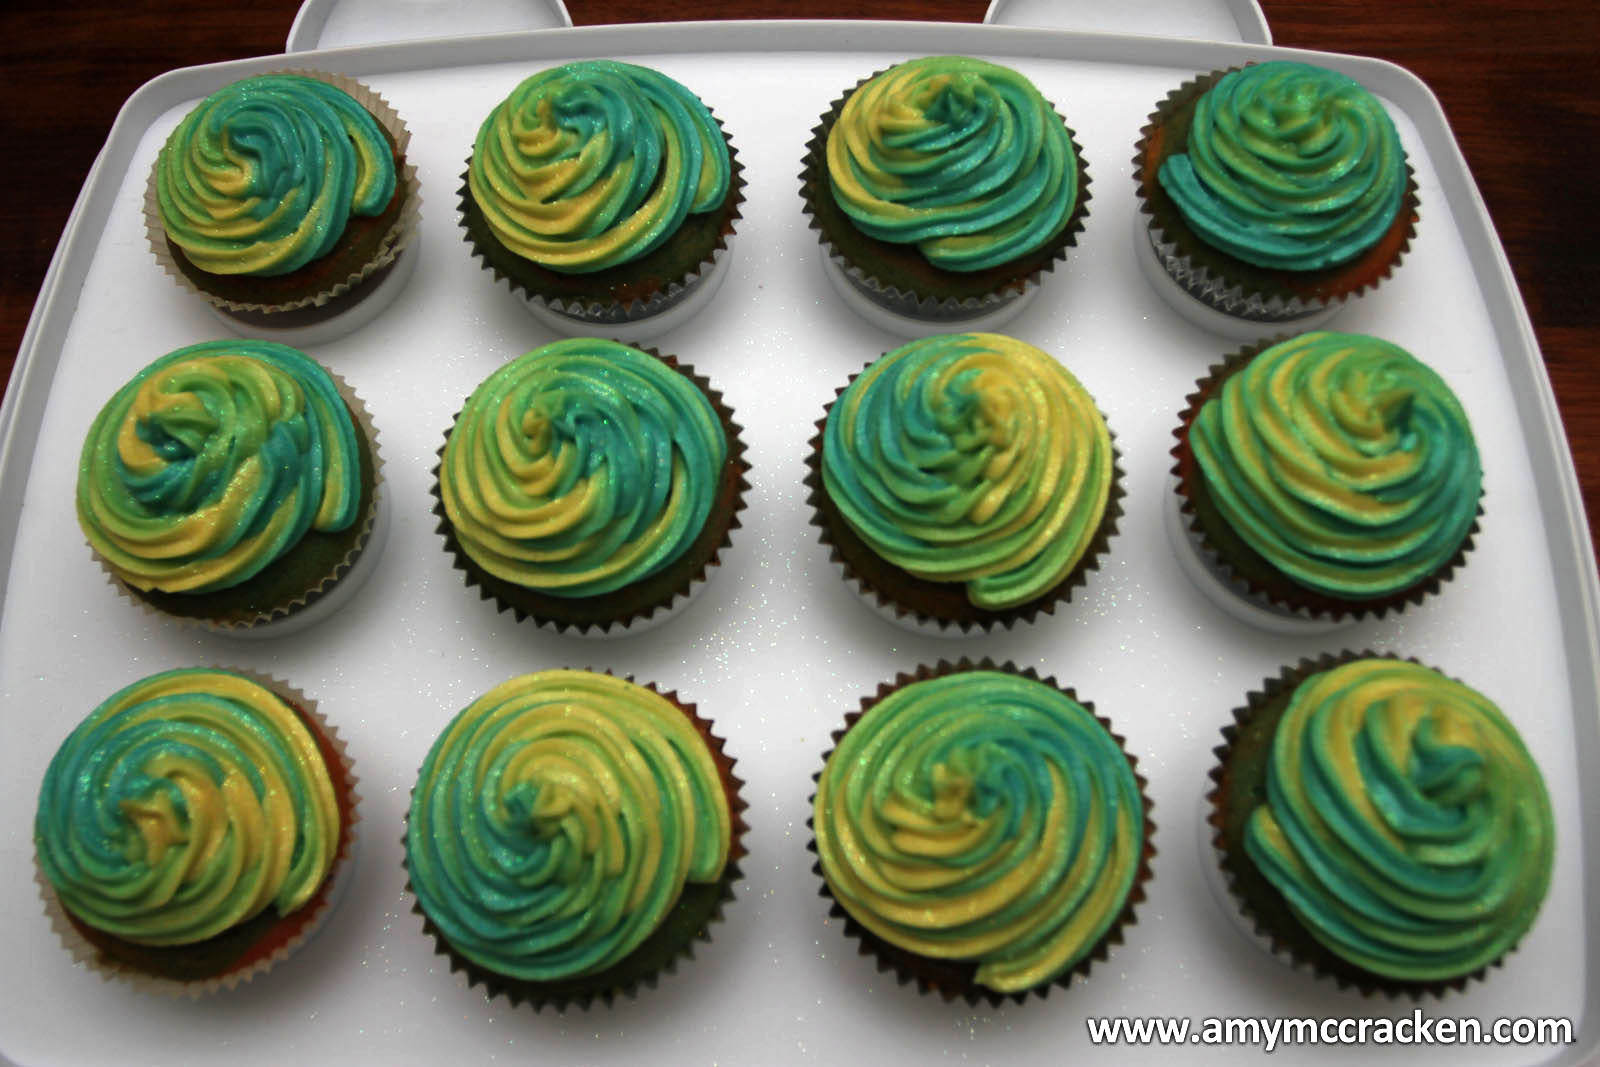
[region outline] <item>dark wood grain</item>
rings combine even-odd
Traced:
[[[1600,45],[1600,9],[1582,0],[1451,0],[1260,0],[1278,44],[1368,55],[1393,61],[1417,73],[1438,95],[1490,211],[1528,306],[1562,410],[1592,528],[1600,508],[1600,219],[1590,200],[1600,155],[1600,98],[1591,87]],[[122,102],[146,80],[177,67],[280,52],[299,0],[226,5],[176,0],[158,6],[66,0],[61,3],[13,3],[0,13],[0,53],[4,58],[0,92],[6,159],[0,178],[0,378],[7,379],[37,292],[76,196]],[[697,18],[860,17],[980,22],[987,0],[884,0],[872,5],[816,0],[782,4],[745,0],[569,0],[569,10],[578,25]]]

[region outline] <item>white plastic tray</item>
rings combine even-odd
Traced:
[[[1524,310],[1464,164],[1432,95],[1405,71],[1374,60],[1311,56],[1357,77],[1387,99],[1417,172],[1424,210],[1416,242],[1397,276],[1333,321],[1390,337],[1441,369],[1465,401],[1486,456],[1487,514],[1471,563],[1423,609],[1322,637],[1274,636],[1233,621],[1189,585],[1161,530],[1171,427],[1196,376],[1233,345],[1190,328],[1139,277],[1130,233],[1132,144],[1151,104],[1192,72],[1288,53],[1268,47],[994,27],[833,22],[612,27],[373,46],[180,70],[152,81],[129,100],[89,178],[41,293],[0,418],[0,693],[9,741],[0,754],[0,938],[12,961],[0,973],[0,1051],[25,1064],[143,1060],[178,1063],[588,1061],[1147,1063],[1156,1051],[1088,1045],[1086,1016],[1410,1016],[1411,1004],[1370,1003],[1282,967],[1238,934],[1205,888],[1195,826],[1218,731],[1246,691],[1300,656],[1346,647],[1402,651],[1468,680],[1508,708],[1549,780],[1559,833],[1554,882],[1537,925],[1503,970],[1426,1011],[1438,1017],[1568,1016],[1582,1027],[1573,1048],[1370,1048],[1360,1053],[1375,1063],[1529,1063],[1590,1055],[1597,1043],[1595,910],[1599,905],[1596,572],[1565,442]],[[894,342],[840,307],[801,214],[796,176],[807,131],[845,85],[907,55],[958,51],[990,56],[1028,73],[1071,120],[1088,157],[1094,199],[1080,243],[1011,330],[1072,366],[1106,412],[1126,459],[1127,511],[1105,564],[1061,616],[1012,633],[956,642],[912,636],[875,618],[833,574],[808,522],[801,482],[812,423],[845,378]],[[728,282],[709,311],[659,342],[721,385],[745,427],[754,471],[744,527],[704,596],[670,628],[602,644],[552,636],[493,613],[452,571],[428,510],[433,454],[462,396],[500,363],[550,338],[469,256],[459,236],[454,193],[478,120],[524,76],[556,61],[607,55],[649,63],[689,84],[727,122],[750,181]],[[71,506],[77,453],[86,425],[112,388],[158,354],[217,334],[209,312],[159,272],[145,246],[138,200],[159,143],[197,98],[228,81],[293,63],[322,65],[369,81],[408,119],[425,200],[418,274],[382,320],[314,353],[352,382],[381,428],[395,523],[377,574],[334,620],[283,640],[243,643],[153,622],[112,593],[83,547]],[[810,777],[845,712],[895,672],[958,654],[997,656],[1058,676],[1114,721],[1150,779],[1159,850],[1149,896],[1123,946],[1071,991],[999,1010],[942,1004],[883,978],[827,918],[805,846]],[[506,676],[554,665],[599,666],[677,688],[716,721],[748,782],[751,853],[738,899],[694,962],[633,1003],[562,1017],[485,1001],[435,957],[404,892],[399,840],[406,797],[425,749],[454,711]],[[307,691],[350,740],[366,794],[357,874],[338,915],[303,953],[245,989],[198,1004],[156,1001],[73,968],[41,916],[32,879],[31,819],[39,774],[61,738],[90,707],[130,679],[174,665],[228,662],[280,674]],[[1283,1062],[1338,1060],[1349,1049],[1280,1049]],[[1238,1048],[1177,1049],[1191,1062],[1234,1063]]]

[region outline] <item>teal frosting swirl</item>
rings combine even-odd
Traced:
[[[305,905],[321,886],[335,859],[342,831],[335,790],[317,741],[297,713],[280,698],[247,677],[224,671],[185,668],[150,676],[114,694],[73,730],[52,759],[41,786],[34,835],[39,865],[64,906],[88,925],[126,940],[153,945],[182,945],[207,940],[273,906],[284,915]]]
[[[556,597],[599,596],[655,574],[684,554],[703,530],[718,494],[728,453],[726,434],[709,399],[692,380],[657,357],[615,342],[574,338],[535,349],[497,370],[474,391],[450,431],[439,474],[440,495],[457,542],[474,562],[500,579]]]
[[[1392,343],[1362,335],[1313,332],[1276,344],[1227,377],[1219,393],[1204,404],[1190,431],[1189,442],[1217,511],[1248,545],[1293,582],[1328,595],[1353,600],[1380,598],[1408,589],[1447,563],[1463,544],[1475,519],[1482,483],[1479,455],[1465,412],[1451,390],[1435,372]]]
[[[910,60],[874,77],[851,94],[828,135],[826,153],[831,188],[836,201],[860,230],[882,241],[915,245],[934,266],[950,271],[976,271],[1002,264],[1042,247],[1065,228],[1078,199],[1078,163],[1068,130],[1031,82],[1014,70],[968,57],[944,56]]]
[[[877,556],[924,580],[964,584],[970,603],[997,611],[1041,597],[1069,576],[1088,551],[1105,515],[1114,475],[1112,442],[1106,424],[1083,386],[1052,356],[1013,338],[990,334],[953,334],[915,341],[880,357],[846,388],[829,410],[824,430],[821,470],[824,488],[843,519]]]
[[[657,928],[688,882],[711,883],[725,876],[731,849],[731,812],[717,765],[704,739],[683,710],[649,689],[607,675],[556,669],[512,679],[479,698],[452,721],[425,758],[410,803],[406,841],[409,880],[424,913],[458,954],[501,975],[538,983],[598,973],[624,959]]]
[[[1298,687],[1275,733],[1267,779],[1267,803],[1253,811],[1246,828],[1245,850],[1311,932],[1332,951],[1372,973],[1403,980],[1444,980],[1472,973],[1504,955],[1533,924],[1549,882],[1556,836],[1550,804],[1540,773],[1509,720],[1484,696],[1423,666],[1375,658],[1351,663],[1311,676]]]
[[[267,276],[287,274],[330,252],[342,235],[349,217],[381,215],[395,194],[397,179],[393,155],[378,121],[342,89],[303,75],[273,74],[236,82],[209,96],[183,120],[162,148],[157,164],[156,183],[161,220],[168,237],[197,266],[210,273]]]
[[[561,273],[588,273],[627,263],[649,254],[674,234],[688,215],[716,211],[726,198],[732,173],[726,139],[705,105],[680,83],[648,68],[612,61],[575,62],[525,79],[486,119],[478,132],[468,174],[469,190],[495,237],[515,254]]]
[[[113,396],[92,423],[81,454],[77,485],[77,517],[92,546],[130,586],[167,592],[205,592],[237,586],[289,552],[309,530],[343,531],[359,518],[361,480],[356,423],[329,373],[303,353],[280,344],[242,339],[202,343],[168,353],[142,370]]]
[[[1305,64],[1279,61],[1250,66],[1225,75],[1196,101],[1186,151],[1168,157],[1161,165],[1158,179],[1190,227],[1207,243],[1247,262],[1272,269],[1307,271],[1343,264],[1374,245],[1398,217],[1407,180],[1404,153],[1392,121],[1374,96],[1348,76]]]
[[[1089,954],[1122,912],[1141,865],[1146,825],[1138,783],[1119,744],[1088,710],[1055,687],[1002,671],[970,670],[902,686],[872,706],[844,734],[819,779],[812,820],[822,871],[834,896],[849,914],[875,935],[921,956],[977,963],[976,983],[1000,992],[1018,992],[1049,981]]]

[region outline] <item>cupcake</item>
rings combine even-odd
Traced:
[[[468,582],[504,610],[555,629],[613,635],[658,625],[698,592],[737,523],[748,468],[732,413],[705,379],[673,360],[603,339],[572,338],[535,349],[494,371],[469,397],[447,436],[434,488],[446,546]]]
[[[1224,321],[1288,324],[1322,314],[1387,277],[1407,249],[1417,218],[1416,187],[1392,119],[1374,96],[1347,75],[1301,63],[1276,61],[1196,77],[1161,101],[1142,132],[1134,162],[1140,209],[1148,224],[1136,240],[1178,287]]]
[[[910,60],[866,79],[832,105],[809,141],[801,177],[804,206],[818,232],[836,287],[860,309],[878,309],[912,324],[993,326],[1022,307],[1020,300],[1074,243],[1086,213],[1088,174],[1072,132],[1030,81],[1014,70],[969,57],[942,56]]]
[[[1463,987],[1510,951],[1533,925],[1550,880],[1555,839],[1551,807],[1540,772],[1507,717],[1481,693],[1414,662],[1346,653],[1286,669],[1238,710],[1217,751],[1210,819],[1221,866],[1237,905],[1275,952],[1366,993],[1418,996]]]
[[[641,339],[669,329],[706,302],[722,280],[721,264],[742,200],[740,169],[724,130],[705,105],[682,84],[650,68],[612,61],[573,62],[529,77],[490,113],[478,131],[460,195],[466,238],[482,265],[522,294],[531,311],[558,332]]]
[[[808,459],[813,521],[849,582],[893,619],[927,630],[956,634],[1033,620],[1041,610],[1050,614],[1092,570],[1115,528],[1122,493],[1117,458],[1104,418],[1078,380],[1051,356],[1014,338],[982,333],[942,335],[916,341],[885,354],[852,379],[826,411]]]
[[[950,999],[1020,1000],[1070,981],[1120,942],[1150,874],[1150,804],[1121,739],[1074,694],[1027,671],[963,661],[899,676],[848,718],[818,778],[811,823],[824,893],[863,951],[900,979]]]
[[[1390,342],[1363,335],[1314,332],[1236,353],[1201,380],[1180,420],[1175,448],[1178,503],[1190,537],[1231,590],[1279,613],[1338,620],[1397,610],[1439,589],[1470,549],[1482,491],[1481,463],[1465,410],[1444,381],[1428,367]]]
[[[142,369],[110,399],[91,424],[81,455],[76,494],[78,521],[95,555],[127,595],[161,614],[231,632],[243,632],[295,616],[307,622],[333,607],[377,561],[368,545],[375,521],[378,459],[365,411],[339,380],[303,353],[279,344],[241,339],[198,344],[171,352]]]
[[[238,984],[274,966],[307,939],[332,910],[337,878],[348,865],[356,818],[356,780],[339,738],[302,696],[273,681],[221,669],[179,669],[141,679],[108,698],[70,733],[50,763],[41,786],[33,834],[37,866],[48,912],[65,947],[93,970],[155,991],[195,996]]]
[[[239,333],[302,341],[327,340],[366,321],[391,300],[405,278],[396,261],[415,237],[420,201],[414,168],[404,160],[410,133],[384,99],[354,80],[319,72],[285,72],[244,79],[214,92],[184,118],[160,151],[146,197],[147,233],[158,262],[186,287],[206,298]]]
[[[731,898],[744,828],[738,780],[709,724],[676,697],[611,676],[575,670],[550,670],[513,679],[486,693],[455,717],[429,750],[412,793],[405,842],[408,883],[438,951],[491,995],[560,1009],[634,992],[686,958]]]

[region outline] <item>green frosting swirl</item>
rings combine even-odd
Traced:
[[[720,488],[728,447],[722,425],[708,398],[689,378],[652,355],[614,342],[575,337],[536,349],[503,366],[475,389],[450,432],[439,474],[440,495],[456,539],[473,562],[498,578],[554,596],[583,597],[605,594],[661,571],[688,550],[704,527]]]
[[[428,752],[412,795],[406,841],[410,881],[424,912],[456,952],[491,971],[526,981],[551,981],[601,972],[624,958],[653,932],[689,882],[713,882],[724,876],[731,848],[731,811],[712,753],[686,713],[653,691],[610,676],[569,669],[520,676],[491,690],[456,717]]]
[[[1015,70],[967,57],[945,56],[911,60],[876,76],[851,94],[828,136],[826,148],[830,184],[836,201],[859,229],[878,240],[915,245],[934,266],[949,271],[978,271],[1004,263],[1042,247],[1065,228],[1078,198],[1078,165],[1070,134],[1034,85]]]
[[[1275,733],[1267,783],[1267,803],[1253,811],[1246,829],[1245,850],[1311,933],[1336,954],[1372,973],[1400,980],[1433,981],[1468,975],[1504,955],[1532,925],[1550,881],[1555,835],[1550,804],[1540,773],[1511,723],[1481,694],[1426,668],[1403,661],[1363,660],[1314,675],[1299,686]]]
[[[731,178],[731,158],[722,132],[704,104],[680,83],[648,68],[612,61],[584,61],[546,70],[525,80],[487,118],[478,132],[468,174],[469,190],[495,237],[513,253],[560,273],[591,273],[639,259],[666,242],[688,215],[716,211],[725,200]]]
[[[157,164],[156,183],[161,220],[168,238],[198,267],[213,274],[271,276],[292,272],[333,250],[351,216],[381,215],[395,194],[397,178],[393,155],[378,121],[342,89],[312,78],[287,73],[248,78],[213,93],[183,120],[162,148]]]
[[[851,383],[831,407],[825,425],[821,468],[825,490],[846,523],[877,555],[921,579],[964,583],[970,602],[985,609],[1002,610],[1042,596],[1068,576],[1090,546],[1106,510],[1113,476],[1113,451],[1106,423],[1079,382],[1048,354],[1012,338],[982,333],[945,335],[912,342],[879,358]]]
[[[247,678],[225,671],[189,669],[163,672],[130,685],[99,706],[70,734],[51,761],[41,787],[33,837],[41,869],[67,910],[90,926],[131,942],[161,946],[201,942],[246,921],[272,905],[283,916],[305,905],[323,884],[337,853],[342,828],[334,788],[316,740],[296,712],[274,694]]]
[[[1216,509],[1247,544],[1294,583],[1343,599],[1379,599],[1409,588],[1446,564],[1463,544],[1475,519],[1482,481],[1479,457],[1467,418],[1455,395],[1436,373],[1393,344],[1363,335],[1313,332],[1273,345],[1225,380],[1219,394],[1206,402],[1190,430],[1189,441]]]
[[[77,488],[78,521],[94,550],[110,564],[120,578],[136,589],[203,593],[238,585],[290,551],[309,530],[338,531],[357,521],[361,488],[356,423],[328,372],[300,351],[278,344],[240,339],[202,343],[169,353],[142,370],[113,396],[91,425],[80,460]]]
[[[1376,244],[1398,215],[1407,181],[1404,153],[1392,121],[1374,96],[1348,76],[1305,64],[1279,61],[1253,65],[1224,75],[1196,102],[1185,152],[1167,157],[1157,177],[1188,225],[1207,243],[1247,262],[1272,269],[1311,271],[1342,264]]]
[[[904,686],[881,699],[844,733],[819,778],[813,821],[817,850],[829,889],[854,920],[887,942],[925,957],[975,962],[977,984],[999,992],[1019,992],[1050,981],[1089,953],[1121,913],[1140,867],[1145,830],[1141,795],[1128,760],[1108,731],[1083,706],[1052,686],[1007,673],[975,669]]]

